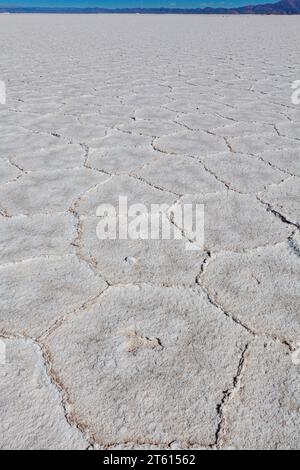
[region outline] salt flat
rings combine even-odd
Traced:
[[[0,449],[170,448],[299,449],[300,422],[300,286],[300,105],[291,102],[292,83],[300,79],[300,30],[298,17],[234,17],[134,15],[0,15],[0,78],[6,85],[6,103],[0,104],[0,409]],[[96,210],[100,203],[116,204],[120,194],[133,203],[178,205],[198,202],[205,207],[205,242],[201,250],[190,251],[183,249],[187,240],[98,240]]]

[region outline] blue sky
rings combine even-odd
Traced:
[[[249,4],[270,3],[274,3],[279,0],[0,0],[0,6],[12,6],[57,7],[103,7],[107,8],[130,7],[159,7],[163,6],[167,7],[190,8],[210,6],[216,6],[229,7]]]

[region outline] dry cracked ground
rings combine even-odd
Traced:
[[[4,16],[0,16],[0,79],[6,83],[8,101],[0,106],[0,336],[1,340],[0,389],[0,448],[5,449],[99,449],[108,448],[299,449],[300,409],[299,363],[300,309],[300,107],[291,103],[291,84],[300,78],[300,37],[299,18],[276,17],[94,16]],[[96,235],[96,207],[101,203],[117,204],[118,195],[127,195],[130,202],[178,204],[199,202],[205,204],[205,247],[201,250],[185,251],[186,240],[99,240]]]

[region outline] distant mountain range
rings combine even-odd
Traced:
[[[0,13],[69,13],[73,14],[80,13],[88,14],[107,13],[159,14],[244,14],[275,15],[293,15],[300,14],[300,0],[282,0],[276,3],[271,3],[256,5],[251,5],[235,8],[197,8],[191,9],[169,8],[126,8],[118,9],[96,8],[51,8],[17,7],[0,7]]]

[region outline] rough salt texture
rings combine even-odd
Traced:
[[[251,17],[136,15],[0,15],[0,79],[7,84],[7,103],[0,108],[0,449],[213,449],[218,448],[255,449],[299,449],[300,245],[300,133],[300,107],[291,103],[292,83],[299,78],[299,23],[296,17]],[[175,233],[185,236],[178,240],[99,240],[96,230],[104,219],[101,204],[118,206],[119,196],[127,196],[129,205],[138,203],[142,222],[146,211],[153,203]],[[205,221],[204,246],[199,248],[193,234],[167,210],[191,202],[204,204]]]
[[[226,144],[222,138],[204,132],[200,130],[196,132],[188,131],[181,131],[174,134],[158,138],[154,143],[155,148],[164,153],[179,154],[183,154],[197,156],[204,156],[224,151],[226,151]]]
[[[90,150],[87,163],[90,167],[113,174],[129,174],[136,170],[153,161],[160,156],[159,152],[154,151],[152,147],[145,149],[133,148],[113,147],[108,149],[100,150],[96,148]]]
[[[201,265],[206,257],[205,253],[194,245],[184,240],[112,240],[108,239],[99,240],[96,232],[99,218],[93,217],[87,217],[82,220],[81,235],[78,241],[78,255],[96,267],[110,284],[123,283],[147,283],[161,285],[193,285]],[[172,225],[168,223],[167,227],[172,230]]]
[[[80,215],[85,216],[90,215],[95,216],[99,213],[98,210],[99,206],[106,205],[111,205],[117,210],[122,202],[119,197],[127,197],[127,204],[128,208],[134,204],[142,204],[150,210],[152,204],[166,204],[170,206],[176,201],[177,196],[170,192],[165,192],[162,190],[148,185],[143,181],[134,178],[127,175],[123,175],[119,176],[114,176],[104,182],[104,184],[98,185],[84,194],[76,204],[76,210]],[[117,187],[119,191],[115,191]]]
[[[38,214],[30,217],[22,215],[10,218],[0,218],[0,242],[1,264],[20,261],[37,256],[46,255],[54,255],[71,253],[75,252],[74,241],[77,237],[76,222],[73,215],[69,213],[58,213],[53,215]]]
[[[215,192],[223,189],[223,185],[212,175],[207,172],[201,163],[195,160],[189,161],[187,158],[174,156],[169,156],[165,155],[165,156],[149,164],[141,170],[136,172],[137,175],[141,177],[146,181],[161,188],[181,194],[192,193],[206,193]]]
[[[62,139],[55,135],[46,135],[33,133],[13,143],[13,152],[10,154],[11,162],[26,171],[32,171],[45,170],[49,171],[63,168],[68,169],[83,165],[85,153],[85,150],[78,145],[72,144]]]
[[[213,444],[219,416],[215,405],[222,400],[223,390],[232,386],[232,378],[238,369],[239,359],[247,343],[248,337],[241,327],[219,313],[217,308],[211,305],[204,293],[185,289],[145,287],[111,287],[88,311],[89,322],[84,315],[75,316],[47,339],[46,343],[51,352],[53,368],[58,373],[59,379],[66,384],[78,422],[84,422],[98,443],[104,445],[129,442],[168,443],[177,440],[184,444],[192,443]],[[221,358],[219,352],[225,342],[226,346]]]
[[[3,158],[0,161],[0,184],[2,184],[13,180],[17,178],[22,174],[20,170],[12,165],[9,161]]]
[[[292,227],[283,223],[271,213],[267,211],[252,194],[239,194],[229,191],[224,191],[219,193],[193,196],[184,196],[177,205],[182,207],[186,204],[203,205],[205,210],[204,217],[205,230],[204,249],[210,252],[215,252],[223,250],[230,251],[241,251],[271,244],[275,244],[287,238],[293,233]],[[185,233],[191,240],[195,241],[192,234],[180,225]]]
[[[96,296],[104,290],[106,285],[101,277],[94,274],[87,264],[78,260],[74,255],[64,256],[44,257],[27,259],[18,263],[5,264],[0,267],[0,331],[4,334],[22,334],[28,336],[35,336],[40,335],[56,321],[61,317],[78,309],[85,303]],[[9,298],[6,297],[9,291]]]
[[[6,352],[6,364],[1,365],[0,374],[0,398],[1,412],[0,431],[1,437],[0,450],[16,450],[25,448],[29,450],[47,449],[54,450],[74,449],[79,450],[85,449],[88,444],[79,431],[68,423],[65,417],[60,394],[48,374],[40,347],[31,341],[22,339],[10,339],[4,341]]]
[[[249,156],[241,154],[235,154],[228,152],[227,154],[211,156],[204,160],[204,164],[208,171],[210,171],[227,186],[234,191],[242,193],[256,193],[265,189],[272,184],[277,184],[283,181],[286,177],[282,172],[272,168],[272,167],[259,160],[255,160],[254,156]],[[248,178],[244,178],[246,174]]]
[[[234,397],[228,402],[226,412],[224,416],[224,432],[222,438],[222,446],[246,449],[288,450],[299,448],[299,428],[300,424],[299,403],[300,398],[299,381],[299,365],[293,363],[290,352],[283,353],[279,344],[269,342],[256,341],[250,347],[245,358],[245,364],[240,385],[236,391]],[[260,433],[254,428],[253,423],[259,423]],[[275,421],[278,426],[270,426]],[[235,406],[235,401],[241,405]]]
[[[217,304],[221,306],[226,312],[230,312],[236,319],[255,332],[261,332],[268,335],[296,345],[300,335],[300,320],[299,316],[300,302],[300,293],[298,287],[300,276],[300,259],[290,243],[284,242],[273,247],[261,248],[242,254],[226,253],[215,257],[207,266],[205,271],[201,276],[201,281]]]
[[[300,210],[299,199],[300,183],[300,179],[295,177],[291,177],[280,185],[271,187],[266,191],[260,194],[261,200],[269,205],[269,206],[282,215],[290,222],[294,224],[300,229]]]
[[[299,157],[300,151],[300,147],[294,145],[290,148],[285,149],[282,151],[277,150],[275,151],[267,150],[261,153],[260,156],[262,159],[272,165],[282,169],[286,172],[290,173],[291,175],[300,176],[300,161]]]
[[[23,214],[30,215],[44,212],[48,213],[52,212],[67,211],[78,196],[108,179],[108,175],[84,168],[80,168],[72,170],[58,170],[51,172],[43,171],[26,174],[20,181],[8,183],[0,188],[0,204],[5,208],[7,215],[16,215]]]

